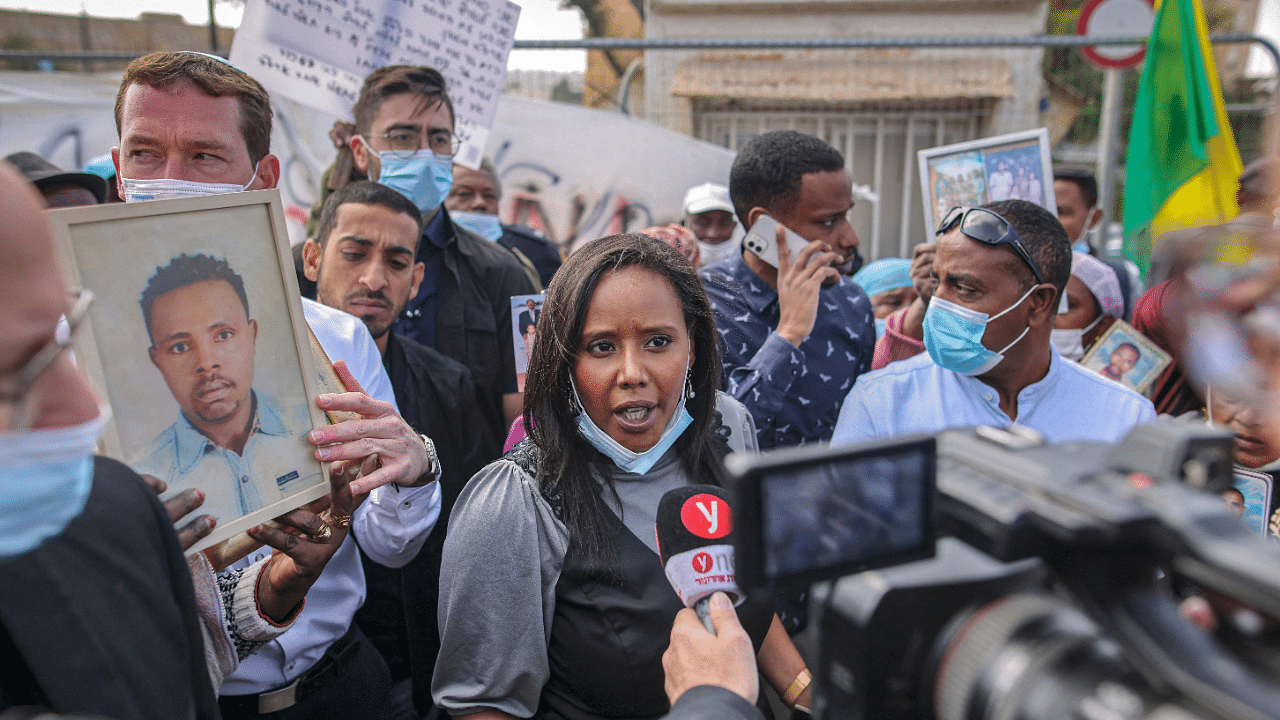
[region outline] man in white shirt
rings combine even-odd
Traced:
[[[271,112],[268,95],[258,82],[219,58],[196,53],[153,53],[129,64],[117,95],[116,118],[121,146],[112,150],[121,196],[130,201],[274,188],[280,177],[279,159],[269,153]],[[370,493],[349,521],[365,553],[386,566],[399,567],[413,559],[435,522],[439,509],[438,462],[419,436],[401,419],[377,348],[365,325],[352,315],[304,300],[304,317],[329,357],[346,365],[365,392],[318,396],[317,401],[323,410],[356,412],[364,419],[315,429],[309,435],[320,461],[363,461],[365,476],[351,483],[353,493]],[[349,538],[331,559],[307,596],[307,602],[291,629],[244,659],[222,686],[220,704],[225,720],[282,712],[277,717],[378,717],[390,687],[390,676],[379,654],[350,622],[365,598],[364,577],[355,543]],[[232,572],[244,569],[270,551],[262,550],[232,566]]]
[[[940,225],[933,274],[939,282],[923,324],[926,353],[860,377],[845,400],[832,439],[833,445],[982,424],[1003,427],[1015,422],[1040,432],[1052,443],[1080,440],[1118,441],[1135,425],[1155,418],[1151,401],[1060,356],[1049,341],[1055,315],[1071,269],[1070,243],[1060,222],[1044,209],[1027,201],[1008,200],[977,208],[958,208]]]

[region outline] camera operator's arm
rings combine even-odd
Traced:
[[[758,695],[758,681],[750,638],[740,624],[729,600],[723,593],[714,593],[710,603],[710,616],[716,635],[708,633],[693,610],[686,607],[678,613],[672,631],[670,644],[664,655],[665,689],[673,705],[671,712],[663,720],[694,720],[702,718],[761,718],[753,705]]]

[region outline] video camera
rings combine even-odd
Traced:
[[[1272,618],[1280,618],[1280,549],[1248,530],[1217,495],[1232,485],[1231,434],[1184,422],[1166,421],[1140,426],[1118,445],[1084,441],[1048,447],[1032,430],[980,427],[860,446],[796,448],[755,456],[731,455],[726,464],[737,480],[737,580],[746,589],[813,583],[809,617],[818,632],[814,711],[817,718],[1075,720],[1280,718],[1280,645]],[[1214,634],[1196,628],[1180,615],[1172,583],[1191,583],[1241,610]]]

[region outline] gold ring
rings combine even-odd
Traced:
[[[333,515],[332,520],[339,528],[346,528],[350,527],[352,520],[352,515],[349,514],[345,515]]]
[[[323,523],[320,529],[310,536],[311,541],[322,542],[326,541],[332,537],[332,528],[327,524]]]

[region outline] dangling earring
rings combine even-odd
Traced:
[[[686,382],[685,395],[686,399],[693,399],[696,395],[691,382],[691,368],[686,375]]]

